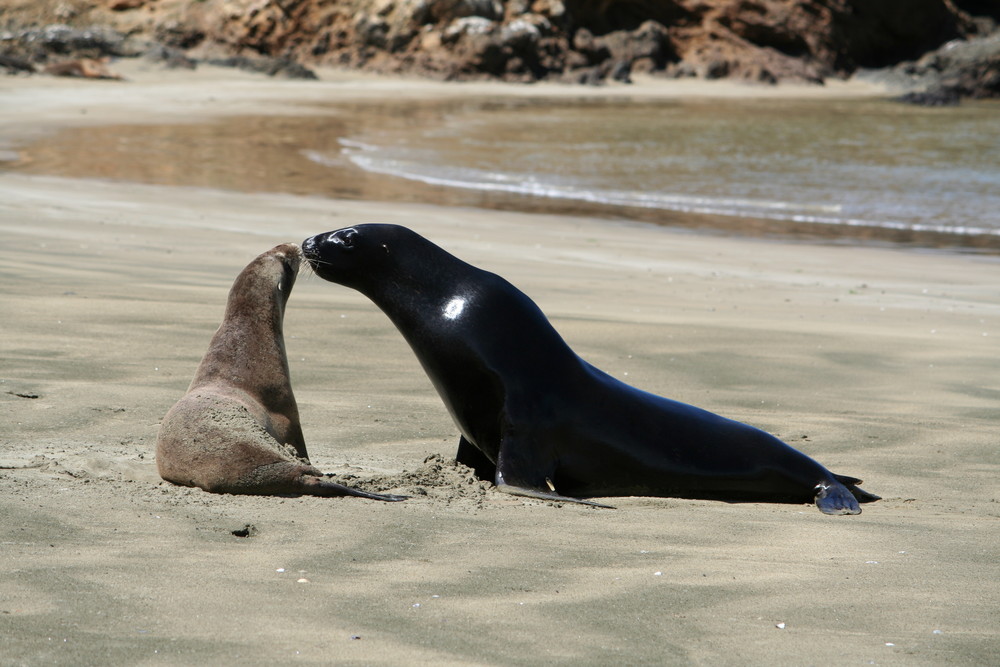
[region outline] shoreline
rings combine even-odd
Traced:
[[[1000,266],[994,257],[708,235],[624,221],[552,215],[0,173],[0,274],[3,278],[0,390],[0,513],[7,517],[0,560],[0,654],[18,663],[135,664],[330,662],[445,665],[770,664],[980,665],[990,661],[1000,640],[1000,588],[996,576],[998,479]],[[629,384],[759,426],[883,497],[856,517],[827,517],[807,505],[616,497],[614,511],[547,503],[470,487],[438,461],[454,456],[458,433],[403,338],[366,298],[303,272],[290,299],[284,327],[293,383],[312,463],[343,478],[412,474],[399,491],[412,498],[392,505],[357,499],[263,498],[213,495],[160,482],[152,459],[158,422],[184,391],[219,322],[231,280],[254,256],[279,243],[371,220],[407,224],[470,263],[501,274],[533,298],[579,355]],[[127,83],[43,81],[35,101],[28,79],[13,98],[0,82],[0,137],[38,117],[38,125],[109,122],[145,109]],[[149,115],[183,113],[176,96],[199,101],[205,114],[293,112],[288,95],[306,84],[260,80],[192,86],[179,77],[146,99]]]
[[[283,80],[221,67],[204,65],[195,70],[169,70],[139,59],[125,59],[114,62],[113,69],[125,78],[121,81],[101,81],[43,76],[8,76],[0,80],[0,149],[7,149],[18,134],[34,129],[131,123],[198,122],[207,118],[245,115],[246,104],[254,104],[258,113],[270,115],[300,115],[329,113],[329,103],[390,98],[426,99],[459,98],[475,95],[569,98],[588,97],[635,97],[639,99],[737,98],[836,99],[889,95],[886,87],[862,81],[832,82],[826,86],[788,85],[770,86],[742,84],[726,81],[674,80],[640,77],[632,84],[610,84],[598,87],[552,83],[516,84],[497,82],[443,82],[407,77],[391,77],[331,69],[319,69],[319,81]],[[71,94],[75,103],[66,105],[62,96]]]
[[[65,128],[129,124],[196,123],[215,118],[250,115],[295,116],[331,114],[331,104],[400,98],[433,100],[458,99],[473,96],[577,98],[628,97],[644,100],[667,99],[841,99],[878,97],[890,94],[886,87],[862,81],[832,82],[826,86],[789,85],[773,86],[743,84],[727,81],[671,80],[640,76],[634,84],[610,84],[598,87],[552,83],[518,84],[495,82],[443,82],[407,77],[391,77],[333,69],[319,69],[319,81],[284,80],[222,67],[203,65],[196,70],[171,70],[136,58],[115,61],[113,70],[124,77],[120,82],[45,76],[6,76],[0,82],[0,151],[9,152],[42,133]],[[247,114],[248,105],[253,105],[254,114]]]
[[[788,101],[862,99],[888,95],[884,89],[857,81],[835,82],[829,86],[757,86],[728,82],[646,79],[632,85],[607,85],[599,88],[561,84],[449,83],[328,71],[321,82],[282,81],[216,67],[204,67],[194,72],[167,71],[141,61],[125,61],[127,82],[47,80],[32,88],[25,78],[15,81],[5,114],[0,114],[0,150],[11,164],[6,171],[158,184],[206,186],[247,192],[270,191],[369,200],[407,202],[630,220],[709,233],[826,243],[889,244],[905,248],[935,248],[950,252],[1000,254],[1000,236],[874,222],[869,225],[723,214],[704,211],[638,206],[474,188],[449,187],[362,169],[344,159],[303,161],[299,155],[318,146],[304,142],[298,151],[285,144],[295,137],[319,137],[329,149],[332,132],[351,137],[379,117],[391,127],[398,122],[384,102],[391,88],[393,99],[406,98],[425,122],[438,123],[451,106],[477,99],[494,103],[504,100],[549,101],[626,97],[637,102],[668,99],[692,103],[727,99]],[[71,91],[78,106],[60,104],[61,90]],[[206,152],[205,145],[220,143],[217,153]],[[268,170],[253,170],[255,164],[269,164]],[[243,136],[256,137],[252,143],[239,140]],[[294,174],[282,181],[281,173]]]

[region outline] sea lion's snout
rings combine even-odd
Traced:
[[[342,271],[350,265],[344,252],[355,250],[360,234],[356,228],[346,228],[338,230],[315,235],[304,240],[301,245],[303,256],[309,263],[311,268],[319,277],[336,282]]]
[[[306,258],[311,261],[321,259],[324,250],[330,250],[332,246],[341,249],[352,249],[360,232],[353,227],[315,235],[302,242],[302,250]]]
[[[317,240],[321,234],[316,236],[310,237],[304,240],[301,245],[301,250],[303,255],[307,260],[311,260],[318,252],[317,245]]]
[[[275,248],[276,253],[286,265],[290,268],[293,273],[297,273],[303,257],[303,252],[299,245],[294,243],[287,243]]]
[[[329,232],[321,234],[315,235],[304,240],[301,245],[302,254],[305,259],[311,264],[313,269],[323,262],[323,254],[325,247],[335,232]]]

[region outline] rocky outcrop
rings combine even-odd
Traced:
[[[68,76],[98,79],[121,79],[109,67],[109,61],[113,58],[143,57],[171,68],[196,68],[197,61],[189,57],[180,49],[133,36],[105,27],[72,28],[66,25],[57,24],[38,28],[30,28],[0,33],[0,69],[12,74],[41,72],[56,76]],[[287,59],[264,56],[232,56],[221,58],[207,58],[205,63],[287,78],[316,79],[315,73],[298,63]]]
[[[990,98],[1000,98],[1000,32],[995,32],[984,38],[950,41],[940,48],[925,54],[917,60],[909,61],[880,71],[862,72],[860,76],[907,91],[900,97],[901,101],[925,105],[943,105],[954,104],[963,98],[983,99]]]
[[[32,73],[39,71],[56,76],[74,76],[88,78],[115,79],[119,77],[105,67],[109,57],[133,57],[141,54],[141,48],[121,33],[106,27],[92,27],[84,29],[75,29],[65,25],[53,25],[38,29],[28,29],[0,34],[0,67],[11,73]]]
[[[608,77],[627,78],[631,71],[662,72],[669,76],[723,77],[765,82],[788,80],[821,82],[825,77],[846,75],[858,67],[882,66],[917,56],[949,40],[975,33],[976,24],[948,0],[821,0],[790,2],[783,0],[483,0],[206,0],[192,4],[181,22],[187,29],[162,31],[157,36],[167,42],[180,35],[178,46],[189,48],[196,39],[200,49],[280,55],[318,64],[336,64],[387,72],[412,72],[446,79],[495,78],[524,81],[554,78],[594,82]]]
[[[198,0],[76,0],[74,16],[61,18],[72,25],[103,24],[195,58],[269,58],[308,64],[344,66],[382,72],[403,72],[448,79],[492,78],[524,82],[548,79],[598,83],[609,78],[627,81],[634,72],[651,72],[674,77],[733,78],[755,82],[802,81],[819,83],[829,77],[845,77],[860,68],[883,67],[915,59],[949,41],[976,37],[996,28],[995,3],[982,0]],[[13,21],[68,5],[53,0],[7,0],[15,5],[7,14]]]

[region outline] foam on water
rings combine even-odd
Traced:
[[[302,151],[307,158],[319,164],[330,166],[341,163],[344,158],[365,171],[438,186],[490,192],[500,192],[537,197],[571,200],[612,207],[636,207],[696,214],[756,218],[809,224],[880,228],[890,230],[968,235],[1000,236],[1000,227],[955,224],[951,221],[939,224],[894,220],[856,218],[839,215],[844,209],[844,205],[744,198],[705,196],[631,190],[613,190],[591,189],[546,181],[537,174],[519,174],[435,164],[430,157],[426,163],[394,156],[395,151],[352,139],[342,139],[342,155],[334,156],[311,150]]]
[[[880,100],[839,102],[629,103],[618,101],[564,103],[510,102],[448,109],[393,128],[383,122],[339,139],[339,147],[302,151],[314,163],[332,166],[352,164],[364,171],[439,187],[581,203],[612,209],[644,209],[741,219],[759,219],[845,229],[861,228],[1000,238],[1000,124],[1000,106],[983,106],[931,111]]]
[[[950,108],[921,108],[879,100],[632,100],[619,97],[577,99],[479,97],[468,99],[375,101],[338,106],[336,115],[237,117],[224,123],[74,128],[32,141],[29,159],[6,163],[0,150],[0,169],[88,178],[97,177],[165,184],[318,194],[328,196],[621,217],[662,224],[747,234],[779,234],[843,240],[859,239],[929,246],[1000,250],[1000,103],[971,102]]]

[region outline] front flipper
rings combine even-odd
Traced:
[[[497,469],[496,464],[489,459],[486,455],[462,435],[460,439],[458,450],[456,454],[456,462],[472,468],[479,479],[490,481],[495,480]]]
[[[548,492],[522,487],[514,486],[501,482],[498,476],[497,490],[508,494],[533,498],[542,500],[580,504],[601,508],[612,509],[616,509],[615,507],[591,501],[564,496],[558,494],[554,492]]]
[[[556,464],[552,454],[537,446],[534,441],[516,438],[508,434],[502,438],[496,469],[495,483],[498,491],[514,495],[558,502],[566,502],[610,509],[616,509],[612,506],[562,495],[557,492],[551,480],[554,475]]]

